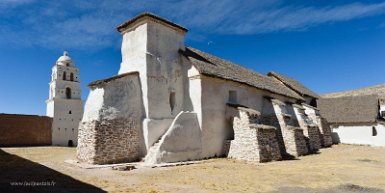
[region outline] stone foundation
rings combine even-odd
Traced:
[[[79,145],[77,153],[77,158],[81,161],[93,164],[106,164],[128,162],[137,161],[141,159],[140,151],[140,136],[137,123],[128,120],[120,119],[119,119],[100,122],[98,121],[87,122],[83,122],[80,124],[79,135]]]

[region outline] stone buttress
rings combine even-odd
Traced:
[[[243,107],[228,107],[230,108],[234,108],[236,114],[233,118],[234,140],[229,140],[225,142],[224,150],[228,157],[243,160],[249,161],[253,161],[266,162],[274,160],[281,160],[282,158],[280,152],[276,135],[276,128],[272,126],[264,125],[260,124],[259,117],[260,117],[260,113],[252,109]]]

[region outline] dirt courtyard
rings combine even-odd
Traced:
[[[322,149],[319,154],[304,156],[297,160],[262,163],[250,163],[222,158],[205,160],[196,164],[168,167],[134,169],[130,171],[120,171],[109,168],[85,169],[63,161],[70,159],[75,159],[75,148],[57,147],[0,148],[0,192],[130,192],[253,192],[385,192],[385,148],[380,148],[364,146],[342,145],[335,145],[331,148]]]

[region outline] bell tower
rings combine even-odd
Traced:
[[[47,110],[46,115],[53,118],[52,129],[52,145],[67,146],[77,146],[78,128],[79,122],[81,121],[83,114],[83,102],[81,99],[81,95],[79,75],[79,70],[66,51],[57,61],[52,70],[51,82],[49,84],[50,89],[49,92],[49,99],[46,101],[47,105]]]

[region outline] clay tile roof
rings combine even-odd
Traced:
[[[135,71],[136,72],[131,72],[125,73],[118,75],[114,76],[104,79],[91,82],[88,86],[89,87],[98,86],[96,85],[104,84],[117,79],[122,78],[129,75],[139,75],[139,72]]]
[[[332,98],[349,96],[353,96],[372,95],[377,95],[380,97],[385,97],[385,84],[380,84],[378,85],[372,86],[364,88],[339,92],[324,94],[321,95],[322,98]]]
[[[298,93],[303,96],[306,95],[317,99],[320,98],[319,95],[314,92],[308,88],[298,81],[292,78],[279,74],[275,72],[269,72],[268,75],[276,78],[282,82],[287,86],[292,89]]]
[[[318,107],[320,110],[321,116],[325,118],[330,123],[364,123],[375,122],[378,117],[378,96],[374,95],[366,95],[362,96],[353,96],[333,98],[323,98],[319,99],[318,103]]]
[[[145,12],[131,19],[120,25],[116,28],[119,32],[121,32],[128,26],[136,22],[146,18],[150,18],[165,24],[179,29],[186,32],[189,30],[183,27],[182,26],[170,21],[160,17],[152,13],[146,12]]]
[[[282,83],[276,79],[259,73],[236,64],[220,58],[204,52],[191,47],[186,47],[185,51],[180,51],[197,69],[200,73],[204,75],[233,81],[245,84],[250,86],[268,91],[274,93],[290,97],[295,99],[304,100],[302,97],[292,90],[287,87]]]

